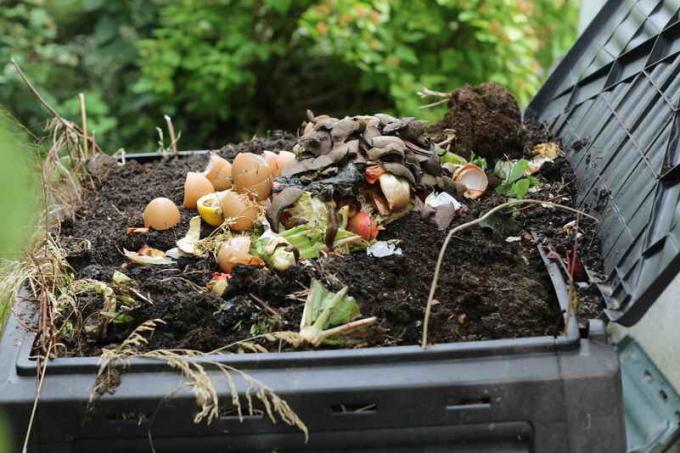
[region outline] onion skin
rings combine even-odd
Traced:
[[[209,163],[204,173],[208,179],[213,185],[214,189],[218,191],[229,189],[232,185],[231,180],[232,167],[230,163],[215,153],[211,153]]]
[[[221,245],[217,255],[217,262],[223,272],[231,273],[236,265],[260,265],[264,264],[261,259],[250,254],[251,239],[247,236],[237,236],[226,241]]]
[[[220,203],[223,219],[230,219],[229,229],[236,231],[241,231],[249,229],[253,226],[260,214],[260,207],[254,202],[247,197],[232,190],[219,192]]]
[[[410,201],[410,184],[404,179],[387,173],[379,176],[379,181],[382,193],[387,201],[390,212],[396,212],[406,207]]]
[[[232,180],[233,188],[239,192],[247,194],[259,200],[263,200],[270,196],[272,188],[272,170],[264,159],[260,156],[250,153],[239,153],[233,161],[232,170]]]
[[[184,200],[183,204],[186,209],[196,209],[198,199],[207,194],[215,191],[214,187],[212,184],[204,174],[196,172],[188,172],[185,182],[184,189]]]
[[[349,219],[348,226],[348,230],[360,236],[366,240],[372,240],[376,238],[379,231],[377,226],[371,215],[363,211],[359,211],[354,216]]]
[[[169,198],[159,197],[149,202],[145,208],[143,216],[144,220],[144,226],[159,231],[170,229],[179,223],[181,219],[181,215],[177,206]]]

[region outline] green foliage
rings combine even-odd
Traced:
[[[347,288],[336,293],[330,291],[323,286],[319,281],[314,279],[311,283],[310,290],[312,293],[305,307],[305,320],[308,325],[315,325],[316,329],[323,330],[349,322],[353,319],[360,315],[359,305],[353,297],[346,295]]]
[[[471,152],[469,163],[473,164],[486,171],[488,167],[488,163],[484,157],[478,156],[473,152]]]
[[[122,3],[99,0],[26,1],[4,0],[0,18],[0,100],[33,131],[40,131],[46,117],[16,76],[8,58],[15,57],[54,107],[72,120],[79,121],[78,92],[86,94],[89,123],[105,149],[156,149],[156,126],[163,126],[163,114],[171,115],[176,129],[182,131],[181,148],[218,146],[228,140],[240,139],[270,128],[294,128],[301,122],[305,108],[339,115],[383,110],[403,115],[441,115],[442,108],[424,112],[416,108],[423,103],[415,93],[422,87],[445,91],[466,83],[476,84],[490,79],[505,85],[525,103],[535,91],[551,62],[569,46],[575,34],[576,6],[564,0],[247,0],[235,2],[230,0],[130,0]]]
[[[495,190],[497,193],[518,199],[524,198],[528,192],[530,188],[539,184],[538,180],[533,176],[526,174],[529,164],[528,160],[520,159],[512,165],[506,173],[503,181]],[[504,161],[499,161],[496,166],[496,175],[503,175],[503,170],[499,170],[499,165]]]
[[[39,207],[37,201],[37,169],[33,165],[31,149],[21,145],[25,138],[21,132],[13,129],[4,118],[0,117],[0,181],[2,181],[2,190],[0,190],[0,212],[2,212],[3,222],[0,232],[0,259],[16,259],[21,255],[23,247],[33,231]]]

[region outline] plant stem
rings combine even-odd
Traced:
[[[340,301],[346,296],[348,290],[348,286],[344,286],[341,290],[334,294],[332,298],[322,312],[318,317],[314,323],[314,327],[322,331],[328,320],[332,312]]]
[[[38,381],[38,385],[35,397],[30,415],[29,421],[23,444],[22,453],[28,453],[28,446],[32,429],[33,424],[35,419],[35,415],[37,411],[38,402],[40,397],[43,384],[47,366],[46,361],[42,366],[40,370],[40,375]],[[46,359],[49,360],[49,356],[51,353],[52,346],[52,342],[50,342],[47,349],[47,354]]]
[[[540,200],[528,199],[522,200],[515,200],[504,203],[493,208],[480,217],[476,219],[452,228],[448,233],[440,250],[436,264],[426,306],[423,324],[423,329],[421,345],[424,349],[427,345],[429,320],[430,316],[432,303],[436,289],[445,252],[453,235],[457,233],[479,224],[501,210],[514,206],[526,204],[537,204],[546,207],[563,209],[577,214],[581,214],[593,220],[598,221],[596,218],[580,210],[563,205]]]
[[[81,114],[81,118],[83,134],[84,139],[83,144],[83,155],[85,159],[88,155],[88,137],[87,118],[86,105],[85,101],[85,97],[83,93],[79,93],[79,99]]]
[[[173,125],[171,117],[168,115],[164,115],[164,118],[166,122],[168,130],[170,141],[170,146],[173,152],[173,153],[178,154],[177,141],[175,134],[175,131]]]
[[[319,298],[321,297],[321,284],[317,280],[313,279],[311,284],[310,291],[308,295],[307,299],[303,308],[303,313],[301,317],[300,328],[301,332],[308,324],[311,325],[308,321],[310,319],[314,319],[312,312],[312,307],[318,305]]]
[[[74,124],[62,117],[44,98],[23,71],[15,59],[12,57],[11,62],[14,66],[19,76],[25,84],[43,106],[51,114],[68,129],[84,137],[86,136],[80,132]],[[90,138],[85,140],[91,141],[94,150],[101,152],[101,150],[94,140],[94,138]]]
[[[377,317],[370,317],[362,319],[349,322],[333,328],[322,331],[321,336],[322,341],[327,338],[342,333],[346,333],[350,331],[370,325],[377,321]]]

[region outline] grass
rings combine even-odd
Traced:
[[[194,392],[199,411],[194,416],[194,423],[210,423],[220,417],[220,402],[214,379],[210,377],[209,371],[217,371],[226,381],[231,397],[231,405],[242,422],[244,414],[254,415],[256,411],[254,400],[257,400],[272,423],[276,423],[278,418],[288,425],[294,426],[301,430],[308,440],[308,429],[293,409],[268,386],[246,373],[231,366],[212,360],[206,360],[212,354],[188,349],[160,349],[148,351],[142,351],[148,345],[147,336],[152,334],[159,325],[166,324],[162,320],[156,319],[143,322],[117,347],[103,349],[100,359],[100,363],[90,400],[91,404],[99,396],[112,391],[118,381],[118,369],[125,368],[131,358],[142,358],[163,361],[183,375],[187,384]],[[236,378],[247,385],[242,398],[237,389]],[[200,362],[191,359],[202,358]]]

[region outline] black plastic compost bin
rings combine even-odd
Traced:
[[[423,350],[416,346],[272,354],[216,356],[268,384],[291,404],[310,429],[308,444],[297,430],[257,415],[240,421],[229,411],[211,425],[193,424],[194,394],[182,385],[182,378],[159,362],[133,360],[114,395],[101,398],[96,416],[85,413],[97,365],[97,358],[62,358],[49,362],[33,427],[31,452],[150,451],[150,440],[158,452],[211,451],[359,451],[363,452],[458,451],[625,451],[625,439],[618,355],[606,342],[602,321],[590,321],[590,329],[579,332],[575,318],[570,318],[567,333],[557,338],[543,337],[436,345]],[[628,1],[609,1],[530,104],[528,112],[543,121],[563,140],[576,173],[580,202],[599,218],[607,278],[600,284],[608,304],[607,314],[625,324],[634,324],[678,271],[680,171],[678,147],[680,120],[678,115],[680,51],[679,1]],[[19,299],[0,342],[0,405],[5,409],[18,442],[22,440],[36,392],[36,364],[28,357],[35,335],[24,330],[19,320],[30,316],[30,305]],[[565,284],[557,267],[547,262],[560,304],[566,304]],[[225,402],[229,400],[226,384],[215,374]]]

